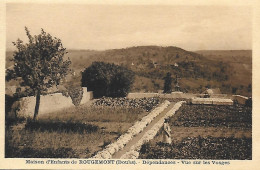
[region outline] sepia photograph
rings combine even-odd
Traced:
[[[5,81],[4,158],[26,158],[26,164],[41,164],[32,158],[53,158],[49,161],[65,161],[59,164],[66,164],[68,158],[80,159],[81,164],[88,164],[87,160],[112,160],[127,160],[127,164],[137,164],[136,160],[143,160],[141,164],[190,164],[190,160],[203,160],[211,164],[230,165],[229,160],[252,160],[252,119],[253,101],[252,84],[253,61],[252,57],[253,41],[253,7],[246,5],[186,5],[112,4],[46,3],[25,3],[14,2],[5,4],[6,12]]]

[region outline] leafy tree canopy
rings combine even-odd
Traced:
[[[40,95],[47,91],[47,89],[55,85],[58,85],[63,78],[67,75],[69,71],[69,67],[71,63],[70,60],[64,60],[63,58],[66,51],[62,44],[60,39],[53,37],[42,29],[39,35],[32,36],[26,26],[25,29],[29,42],[25,43],[19,39],[15,42],[13,42],[14,46],[18,49],[14,53],[12,60],[14,64],[13,68],[7,69],[6,76],[7,81],[11,79],[19,79],[20,85],[26,87],[26,91],[36,96],[36,104],[35,108],[34,119],[35,119],[37,115],[39,110],[40,100]]]
[[[85,70],[82,74],[82,86],[87,86],[89,90],[92,90],[95,97],[109,96],[112,97],[122,97],[127,95],[134,81],[134,73],[130,70],[124,67],[113,64],[101,62],[93,62],[92,65],[85,69]]]
[[[14,79],[19,79],[22,86],[28,87],[27,90],[32,90],[34,95],[38,93],[41,94],[54,85],[58,85],[63,78],[68,74],[70,62],[69,60],[63,60],[63,57],[66,52],[66,50],[63,46],[60,39],[53,37],[42,29],[41,34],[33,36],[30,33],[26,26],[25,29],[29,42],[24,44],[23,41],[19,39],[15,42],[12,42],[17,49],[14,53],[12,61],[14,62],[14,66],[12,69],[8,69],[6,78],[7,80]]]

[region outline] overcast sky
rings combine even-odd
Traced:
[[[252,16],[251,8],[244,6],[165,6],[117,5],[95,5],[49,4],[8,4],[6,10],[6,43],[8,50],[15,49],[11,42],[15,41],[19,38],[27,42],[27,38],[23,27],[27,26],[33,35],[39,34],[41,28],[52,35],[61,39],[65,48],[70,49],[90,49],[99,50],[130,47],[144,45],[176,46],[188,50],[219,50],[252,49]]]

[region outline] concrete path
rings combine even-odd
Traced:
[[[171,104],[165,109],[156,117],[155,118],[147,127],[145,127],[143,131],[131,139],[126,145],[123,149],[115,153],[112,157],[112,159],[120,159],[125,153],[130,151],[130,148],[134,145],[143,137],[145,133],[151,129],[158,121],[164,117],[169,110],[173,108],[173,107],[176,103],[171,102]]]

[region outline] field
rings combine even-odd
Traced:
[[[252,159],[252,114],[251,109],[240,105],[228,106],[214,106],[192,105],[183,105],[180,109],[170,120],[171,132],[171,137],[173,141],[171,145],[162,143],[162,136],[159,134],[151,141],[143,145],[141,149],[139,158],[146,159],[162,159],[160,158],[169,159],[232,159],[239,160]]]
[[[114,141],[136,122],[149,113],[149,111],[159,104],[160,100],[155,98],[147,99],[130,100],[123,98],[111,99],[113,98],[102,98],[81,106],[64,110],[57,112],[39,116],[38,120],[35,122],[29,120],[26,122],[7,122],[6,127],[6,140],[5,157],[13,157],[52,158],[88,158],[94,155],[98,151],[102,150],[105,146]]]

